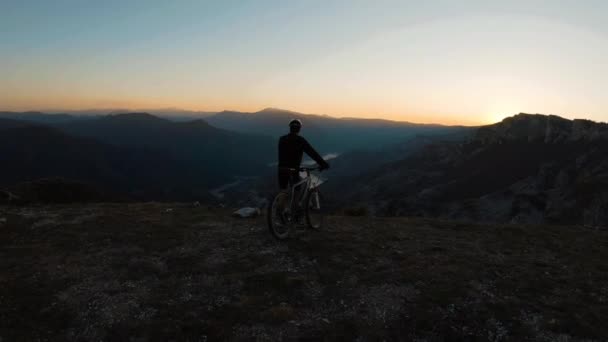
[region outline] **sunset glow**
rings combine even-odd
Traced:
[[[28,2],[7,1],[0,5],[0,110],[67,110],[99,108],[178,108],[207,111],[233,110],[256,111],[266,107],[278,107],[306,113],[327,114],[342,117],[378,117],[404,121],[470,125],[495,122],[507,116],[522,112],[556,114],[568,117],[608,121],[608,20],[608,3],[601,1],[569,2],[541,1],[512,1],[504,3],[482,1],[448,2],[373,1],[241,1],[237,2],[163,1],[130,2],[110,1],[97,3],[64,1]]]

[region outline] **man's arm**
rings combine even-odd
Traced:
[[[322,169],[326,169],[329,168],[329,165],[319,154],[307,141],[306,139],[302,138],[303,139],[304,147],[304,152],[320,165]]]

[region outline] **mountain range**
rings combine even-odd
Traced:
[[[276,161],[276,143],[278,136],[285,134],[287,124],[294,116],[302,118],[306,123],[305,134],[314,146],[323,154],[337,150],[347,157],[342,159],[367,160],[368,167],[399,158],[397,145],[406,144],[421,130],[430,134],[462,131],[461,127],[426,126],[380,120],[336,119],[277,110],[266,110],[249,116],[258,118],[232,122],[234,130],[219,128],[207,123],[222,119],[226,113],[221,113],[207,118],[186,121],[166,119],[146,113],[130,113],[103,115],[89,115],[1,112],[5,160],[11,166],[4,169],[0,183],[5,186],[18,182],[26,182],[48,177],[61,177],[71,180],[88,182],[119,193],[138,194],[138,198],[161,199],[207,198],[208,191],[240,178],[273,175]],[[351,141],[366,141],[367,151],[356,151],[361,145],[350,145]],[[263,128],[270,117],[274,122],[265,130],[249,129],[250,125]],[[380,149],[392,150],[381,158],[375,157]],[[393,135],[388,139],[383,135],[387,129],[393,129]],[[321,139],[331,129],[330,139]],[[323,119],[317,123],[312,117]]]
[[[413,123],[378,119],[342,118],[337,118],[325,115],[305,114],[273,108],[267,108],[260,111],[252,113],[225,111],[207,117],[206,121],[212,125],[220,128],[247,133],[269,135],[275,137],[286,133],[286,120],[297,118],[303,121],[302,134],[319,148],[321,153],[342,153],[354,150],[364,150],[373,151],[388,146],[401,143],[418,135],[439,135],[468,130],[468,127],[418,124]]]
[[[324,189],[331,207],[337,210],[361,208],[366,212],[382,216],[416,216],[498,222],[608,225],[608,125],[587,120],[569,120],[553,115],[519,114],[495,124],[478,127],[460,127],[414,124],[381,120],[343,119],[271,109],[254,113],[222,112],[207,117],[183,122],[170,120],[145,113],[129,113],[90,117],[36,113],[0,113],[0,158],[3,165],[0,183],[3,188],[50,177],[83,182],[124,198],[167,200],[191,199],[255,205],[276,191],[275,168],[276,140],[285,130],[286,123],[296,116],[304,121],[303,135],[323,154],[337,152]]]

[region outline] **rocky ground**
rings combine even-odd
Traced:
[[[608,232],[581,227],[505,225],[481,225],[417,219],[388,219],[357,217],[329,217],[325,231],[298,230],[287,242],[277,242],[269,235],[263,218],[239,219],[230,217],[230,211],[179,204],[157,204],[151,203],[40,207],[0,207],[0,341],[55,340],[100,341],[188,340],[192,341],[239,340],[275,341],[298,340],[534,341],[602,341],[608,339]]]

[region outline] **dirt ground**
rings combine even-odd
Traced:
[[[66,340],[71,341],[244,341],[319,340],[372,341],[380,340],[436,341],[608,341],[608,232],[583,227],[488,225],[418,219],[350,217],[329,217],[322,231],[297,230],[286,243],[274,240],[268,232],[263,217],[252,219],[231,218],[229,211],[181,204],[115,204],[19,208],[0,207],[0,341]]]

